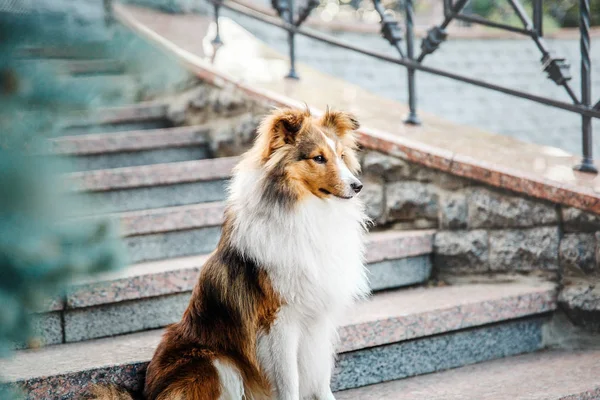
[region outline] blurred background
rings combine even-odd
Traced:
[[[114,19],[111,0],[0,0],[0,305],[0,357],[8,357],[18,351],[104,339],[161,328],[179,319],[205,256],[217,245],[228,176],[240,153],[250,145],[258,122],[271,106],[201,79],[176,57]],[[443,287],[446,282],[432,275],[432,229],[466,229],[466,207],[446,192],[472,186],[460,178],[431,178],[432,172],[374,152],[362,161],[374,184],[369,212],[381,232],[417,231],[417,237],[430,244],[428,250],[406,258],[387,255],[371,264],[400,271],[391,279],[383,273],[374,279],[375,291],[386,291],[406,286]],[[448,121],[554,148],[549,153],[563,157],[581,154],[581,116],[432,75],[418,74],[416,79],[418,109]],[[539,51],[530,39],[455,20],[448,30],[449,40],[427,59],[426,64],[494,83],[567,102],[570,97],[543,73]],[[408,103],[405,68],[296,36],[298,61],[391,100]],[[398,55],[380,35],[380,17],[369,0],[321,0],[305,25],[344,41],[393,56]],[[579,0],[544,0],[544,37],[553,52],[571,62],[572,87],[580,88]],[[148,7],[161,14],[139,13],[150,21],[201,15],[204,35],[187,39],[207,49],[215,28],[212,22],[213,6],[204,0],[133,0],[122,3]],[[584,231],[571,246],[577,271],[598,260],[598,217],[577,215],[576,226]],[[221,17],[228,17],[283,55],[288,53],[286,32],[222,8]],[[507,0],[470,0],[463,13],[514,26],[521,24]],[[590,0],[592,86],[593,100],[600,94],[600,0]],[[524,347],[497,355],[539,350],[540,324],[515,315],[505,345],[522,336]],[[442,0],[415,0],[415,33],[419,40],[444,17]],[[0,372],[11,380],[26,380],[30,398],[71,398],[60,394],[35,397],[35,390],[49,390],[47,381],[22,378],[40,361],[23,352],[24,363]],[[514,236],[506,247],[518,248],[519,243],[553,245],[552,268],[540,267],[542,271],[556,273],[560,231],[540,236]],[[487,262],[487,239],[475,238],[471,247],[453,242],[448,251],[468,254],[459,262]],[[559,212],[544,202],[539,208],[503,197],[485,202],[486,213],[507,204],[527,215]],[[143,363],[135,361],[116,382],[138,390],[136,376],[143,373]],[[527,295],[541,296],[534,316],[549,316],[550,290],[544,292],[535,285]],[[103,364],[81,367],[88,381],[101,380],[115,372]],[[400,1],[382,1],[387,15],[404,20],[404,4]],[[270,1],[240,0],[241,4],[274,16]],[[398,185],[395,193],[389,183],[404,175],[425,184],[426,188]],[[460,215],[449,222],[438,221],[438,201]],[[524,227],[510,222],[520,218],[508,212],[497,229]],[[154,336],[131,339],[146,351],[154,346]],[[52,383],[55,394],[71,386],[77,378]],[[544,249],[532,249],[526,262],[545,258]],[[399,234],[387,250],[407,246]],[[472,295],[485,304],[485,290],[478,289]],[[3,387],[0,398],[16,396]],[[531,1],[524,0],[525,11],[532,13]],[[410,192],[401,207],[396,198]],[[502,286],[497,292],[503,296],[512,290]],[[540,225],[563,224],[551,218]],[[594,144],[595,154],[600,154],[600,139]],[[529,276],[534,267],[517,271]],[[594,119],[594,130],[600,133],[600,123]],[[435,184],[442,188],[439,194],[430,188]],[[514,258],[503,265],[520,265]],[[300,0],[294,6],[299,9],[306,5]],[[90,349],[81,346],[79,357]],[[447,299],[462,298],[450,292]]]

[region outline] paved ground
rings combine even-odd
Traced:
[[[417,78],[419,108],[458,123],[476,126],[482,129],[542,144],[558,147],[578,155],[581,151],[580,118],[573,114],[453,81],[448,79],[420,73]],[[522,40],[450,40],[425,62],[428,64],[507,86],[563,100],[569,100],[564,90],[546,78],[539,61],[541,57],[533,42]],[[299,36],[297,48],[299,60],[325,72],[347,80],[381,95],[401,101],[407,102],[406,74],[403,68],[317,42]],[[236,14],[224,12],[262,40],[282,52],[287,52],[286,37],[281,31]],[[573,86],[579,92],[579,40],[550,40],[549,44],[554,51],[572,62]],[[395,54],[385,40],[376,35],[353,33],[335,33],[338,38],[371,49]],[[594,96],[600,99],[600,42],[592,50],[593,59]],[[595,153],[600,158],[600,137],[595,142]],[[600,132],[600,121],[595,121],[596,137]]]

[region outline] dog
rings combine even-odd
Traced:
[[[356,300],[369,294],[368,281],[364,264],[364,239],[368,221],[358,194],[363,186],[356,176],[360,168],[354,131],[360,126],[355,117],[345,112],[327,110],[320,118],[313,117],[308,109],[277,109],[260,123],[253,147],[244,155],[234,171],[219,244],[204,266],[181,321],[168,327],[147,369],[144,396],[150,400],[237,400],[244,399],[313,400],[335,400],[330,385],[340,318]],[[97,399],[121,399],[113,387],[97,394]]]

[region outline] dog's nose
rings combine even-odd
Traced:
[[[355,181],[357,182],[350,183],[352,184],[350,185],[353,191],[358,194],[362,189],[363,188],[363,184],[359,181]]]

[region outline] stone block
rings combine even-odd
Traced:
[[[438,214],[438,195],[437,190],[433,185],[412,181],[389,183],[386,187],[386,202],[388,213],[388,222],[393,221],[410,221],[422,218],[430,220],[437,220]]]
[[[440,229],[449,229],[451,230],[466,229],[467,225],[467,202],[465,194],[462,192],[448,192],[440,196],[439,213],[439,217]]]
[[[558,217],[557,212],[554,205],[498,192],[490,190],[486,188],[471,188],[468,193],[468,226],[470,229],[487,228],[519,228],[553,224],[557,223]]]
[[[420,218],[412,221],[395,222],[390,225],[390,229],[397,230],[413,230],[434,229],[438,229],[438,223],[437,221]]]
[[[489,255],[490,267],[491,271],[526,271],[539,270],[554,271],[558,270],[559,231],[557,227],[542,227],[533,229],[519,230],[511,230],[491,231],[489,234],[489,243],[490,251]]]
[[[433,183],[440,188],[447,190],[456,190],[470,186],[471,186],[471,182],[469,180],[437,170],[417,165],[411,165],[411,177],[416,180],[423,182],[429,182]]]
[[[595,235],[590,233],[568,233],[561,239],[559,253],[560,265],[565,275],[570,276],[579,275],[583,272],[587,273],[592,272],[596,269],[596,253],[597,243]]]
[[[436,234],[434,240],[434,267],[441,272],[483,272],[488,270],[488,233],[482,230],[468,231],[443,231]]]
[[[389,260],[376,263],[368,264],[370,289],[373,291],[377,291],[425,283],[429,279],[431,271],[431,259],[429,255],[423,256],[412,257],[393,260]]]
[[[410,177],[410,173],[411,165],[407,162],[401,159],[387,155],[374,151],[367,151],[363,158],[362,169],[364,174],[369,174],[378,177],[380,177],[389,182],[404,180]]]
[[[593,232],[600,231],[600,216],[572,207],[562,207],[561,211],[562,215],[563,227],[566,232]]]
[[[185,182],[169,185],[157,185],[146,187],[138,187],[127,189],[87,193],[83,195],[80,201],[86,201],[98,212],[105,212],[109,213],[178,206],[208,202],[222,201],[226,199],[228,180],[224,179],[211,180],[213,181]]]
[[[403,160],[399,158],[391,156],[374,151],[367,151],[363,158],[362,167],[364,174],[371,174],[382,178],[387,182],[394,182],[406,180],[414,180],[429,183],[434,183],[435,185],[448,190],[454,190],[465,187],[470,185],[470,181],[459,177]]]
[[[123,152],[96,154],[79,156],[70,158],[73,162],[77,170],[92,170],[138,166],[152,164],[177,162],[204,159],[209,158],[208,146],[204,145],[194,145],[196,146],[176,147],[127,152]]]
[[[60,311],[56,311],[56,312],[42,313],[32,315],[32,323],[33,335],[28,343],[21,343],[15,344],[14,348],[21,349],[31,347],[35,348],[48,345],[52,345],[62,343],[63,339],[63,331]]]
[[[385,207],[384,184],[380,179],[367,177],[363,181],[364,187],[360,195],[366,207],[366,214],[376,223],[380,223],[384,221],[385,213]]]
[[[106,305],[79,309],[65,310],[65,342],[72,342],[134,332],[163,327],[169,324],[179,321],[189,301],[190,292],[173,295],[149,298]]]
[[[128,260],[132,263],[137,263],[147,261],[177,257],[188,256],[198,254],[209,253],[215,249],[220,237],[220,227],[208,227],[203,228],[168,232],[128,237],[123,239],[127,249]]]
[[[214,90],[211,94],[211,102],[214,113],[220,114],[227,113],[235,110],[244,108],[249,102],[248,97],[244,96],[241,91],[233,87],[226,87],[219,90]]]
[[[545,318],[529,318],[524,320],[509,321],[499,325],[490,325],[477,328],[422,338],[340,354],[333,375],[331,386],[334,391],[343,390],[429,373],[523,353],[538,351],[543,347],[542,336],[542,328]]]
[[[583,281],[568,283],[560,292],[558,298],[559,305],[575,325],[582,327],[589,331],[600,332],[600,281]]]

